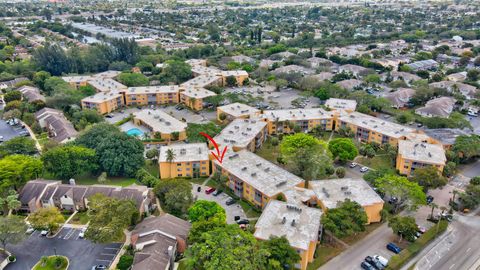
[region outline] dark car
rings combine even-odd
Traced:
[[[234,220],[236,221],[240,220],[240,216],[234,216]]]
[[[398,200],[396,197],[391,197],[388,202],[393,205],[397,204]]]
[[[200,186],[198,187],[197,188],[197,192],[201,192],[201,186]]]
[[[368,263],[364,261],[361,263],[361,268],[367,270],[375,270],[375,268],[371,265]]]
[[[222,190],[218,189],[214,191],[212,195],[215,196],[217,196],[223,192]]]
[[[241,225],[242,224],[249,224],[250,223],[248,219],[242,219],[237,221],[236,220],[237,224]]]
[[[387,244],[386,248],[391,251],[395,253],[396,254],[400,253],[401,252],[401,248],[400,248],[396,245],[393,243],[391,242]]]
[[[429,195],[426,197],[427,204],[429,204],[433,202],[434,198],[433,196]]]
[[[226,202],[227,207],[228,206],[233,204],[237,201],[233,198],[229,198]]]

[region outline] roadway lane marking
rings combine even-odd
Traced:
[[[452,264],[449,268],[450,269],[452,269],[455,265],[456,264]]]
[[[467,254],[471,249],[472,248],[468,248],[466,251]]]

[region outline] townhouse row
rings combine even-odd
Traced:
[[[89,186],[70,184],[64,184],[60,181],[37,179],[28,182],[22,188],[19,193],[19,201],[21,202],[20,211],[30,212],[34,212],[43,207],[56,207],[61,210],[72,211],[80,211],[88,209],[88,205],[90,197],[96,194],[102,194],[108,197],[112,197],[120,199],[127,199],[131,200],[136,204],[137,208],[141,214],[150,210],[152,194],[149,189],[145,186],[117,187],[111,186],[95,185]]]

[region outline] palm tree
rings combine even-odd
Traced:
[[[166,154],[167,156],[166,155],[166,160],[169,164],[170,163],[169,169],[170,171],[170,177],[171,175],[171,165],[176,157],[174,152],[171,148],[167,150]]]
[[[431,205],[432,209],[431,207],[431,213],[430,218],[433,219],[433,213],[435,208],[438,208],[438,205],[432,202]]]

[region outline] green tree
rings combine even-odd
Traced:
[[[233,76],[227,76],[226,79],[226,85],[230,87],[236,86],[237,85],[237,81],[235,77]]]
[[[36,178],[42,171],[43,164],[41,160],[30,156],[20,155],[13,155],[0,159],[0,184],[2,188],[13,187],[16,191],[25,184],[29,180]]]
[[[455,154],[455,155],[461,162],[465,162],[476,157],[480,156],[480,136],[474,134],[469,136],[467,135],[461,135],[457,137],[453,146],[452,145],[452,150]]]
[[[265,250],[267,255],[264,259],[266,265],[264,265],[263,269],[295,269],[295,264],[297,264],[301,259],[300,255],[297,252],[290,244],[288,240],[284,236],[280,237],[273,236],[268,240],[260,242],[260,248]]]
[[[400,206],[405,206],[411,209],[416,209],[420,205],[426,205],[426,196],[421,186],[414,182],[410,181],[405,177],[387,174],[375,180],[375,185],[380,191],[389,196],[398,198],[398,204],[395,205],[395,210]]]
[[[139,220],[139,212],[135,204],[132,200],[122,200],[104,195],[99,193],[94,195],[89,198],[89,206],[88,215],[90,218],[90,222],[87,230],[85,234],[86,238],[96,243],[107,243],[121,241],[124,235],[124,231],[131,225],[133,225]]]
[[[121,132],[117,127],[106,123],[100,123],[94,125],[90,128],[86,130],[82,133],[80,135],[74,142],[78,145],[82,145],[89,148],[96,149],[101,142],[106,138],[114,134],[117,134]]]
[[[178,217],[185,217],[189,208],[193,204],[192,186],[190,182],[186,180],[182,179],[169,179],[167,180],[162,180],[155,186],[154,191],[159,199],[163,209],[167,212]]]
[[[215,218],[214,219],[204,220],[199,221],[195,222],[192,223],[192,226],[189,232],[188,240],[190,244],[198,242],[202,240],[202,235],[206,232],[212,231],[216,228],[220,227],[224,227],[227,225],[226,221],[222,221]]]
[[[64,146],[60,146],[50,150],[42,155],[42,160],[44,164],[44,168],[58,178],[66,180],[80,175],[87,172],[91,172],[97,169],[98,165],[95,150],[80,146],[70,145],[66,145]]]
[[[0,197],[0,206],[4,213],[4,215],[8,215],[10,210],[17,210],[21,207],[21,203],[18,199],[19,195],[18,194],[15,190],[11,189],[4,193],[6,193],[7,194],[2,194],[2,197]]]
[[[348,160],[353,160],[358,154],[358,150],[354,143],[353,143],[352,139],[346,138],[337,138],[331,140],[328,145],[328,148],[332,154],[334,158],[338,157],[339,161],[344,162]]]
[[[427,166],[429,167],[420,168],[416,169],[413,174],[411,178],[411,181],[413,181],[417,183],[425,189],[425,190],[439,188],[437,187],[442,187],[446,185],[448,181],[445,177],[443,177],[436,167],[432,166]]]
[[[403,237],[409,241],[414,241],[415,239],[415,235],[418,230],[418,228],[414,218],[415,217],[395,215],[397,216],[392,216],[388,221],[388,226],[393,229],[391,230],[395,233],[399,235],[399,241],[400,243]]]
[[[63,216],[60,212],[57,207],[47,207],[45,208],[40,208],[29,216],[29,221],[33,228],[38,229],[48,229],[50,232],[52,234],[56,232],[60,226],[65,220]]]
[[[123,84],[129,87],[142,86],[146,86],[150,83],[148,79],[145,75],[138,73],[123,72],[117,76],[117,80]]]
[[[187,251],[187,265],[193,269],[204,270],[224,270],[259,269],[257,265],[259,253],[255,252],[256,240],[251,233],[246,232],[242,230],[236,225],[229,225],[222,227],[217,227],[210,231],[203,233],[198,241],[193,244]]]
[[[347,199],[343,202],[339,202],[336,208],[327,210],[327,213],[322,216],[322,223],[325,229],[331,232],[338,237],[345,237],[365,230],[365,224],[367,223],[368,219],[367,215],[363,207],[356,202]]]
[[[145,154],[147,158],[153,160],[154,162],[158,161],[159,155],[159,150],[154,148],[149,150],[145,152]]]
[[[171,82],[179,84],[184,82],[190,79],[193,75],[192,76],[191,66],[188,64],[182,61],[176,60],[171,60],[167,61],[165,66],[162,71],[161,76],[165,80],[167,81],[164,82]]]
[[[24,137],[15,137],[3,143],[0,147],[0,152],[5,155],[12,155],[16,154],[27,155],[33,155],[37,153],[37,149],[35,145],[35,143],[32,139]]]
[[[27,229],[27,225],[22,217],[18,216],[10,216],[6,217],[0,217],[0,241],[3,250],[6,250],[6,246],[9,244],[14,245],[19,243],[26,239],[26,235],[25,233]]]
[[[143,166],[145,162],[144,157],[144,146],[139,140],[124,133],[116,133],[103,139],[95,150],[96,150],[100,166],[109,176],[134,176],[138,169]]]
[[[16,90],[11,90],[13,91],[9,91],[5,94],[4,95],[4,102],[7,103],[13,101],[18,100],[18,101],[22,99],[22,93],[20,91]]]
[[[305,187],[308,188],[308,182],[317,177],[322,177],[327,175],[332,166],[331,153],[328,151],[326,142],[321,141],[310,135],[302,133],[298,133],[293,135],[285,136],[280,145],[280,151],[284,160],[289,168],[290,167],[294,173],[302,177],[306,180]]]
[[[132,266],[134,259],[135,258],[131,255],[126,254],[121,256],[117,265],[117,268],[120,270],[128,270]]]
[[[193,222],[202,221],[213,219],[217,219],[220,221],[226,222],[226,213],[224,209],[220,205],[213,201],[197,200],[188,210],[188,220],[193,223]]]
[[[186,131],[189,142],[208,142],[206,138],[204,136],[200,135],[200,132],[203,132],[207,134],[213,138],[214,137],[223,129],[221,127],[212,122],[210,122],[205,124],[188,123],[187,129]]]
[[[33,76],[33,81],[39,88],[43,90],[44,88],[44,84],[47,79],[51,77],[51,75],[49,72],[45,71],[37,71]]]
[[[343,178],[345,177],[346,169],[343,167],[338,167],[335,172],[338,178]]]

